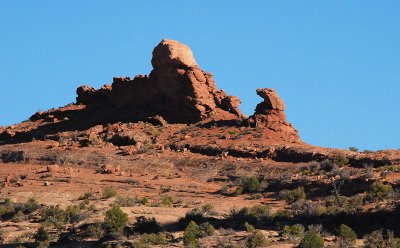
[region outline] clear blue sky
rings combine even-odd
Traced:
[[[242,111],[251,115],[256,104],[262,100],[254,94],[257,87],[271,87],[276,89],[287,105],[286,115],[299,131],[304,142],[323,146],[344,148],[355,146],[364,149],[400,148],[400,1],[337,0],[333,1],[298,1],[274,0],[246,1],[242,0],[228,1],[196,1],[192,0],[170,1],[102,1],[98,0],[60,1],[2,0],[0,6],[0,125],[9,125],[26,119],[36,111],[62,106],[75,100],[75,90],[81,83],[97,87],[111,82],[113,76],[131,76],[150,73],[151,67],[150,61],[152,49],[164,37],[181,41],[191,47],[199,64],[204,70],[213,72],[218,87],[242,99]]]

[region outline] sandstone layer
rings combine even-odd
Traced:
[[[139,120],[158,115],[170,123],[194,123],[208,118],[225,119],[241,118],[242,114],[239,108],[240,101],[237,97],[229,96],[222,90],[217,89],[212,75],[202,70],[197,64],[189,47],[174,40],[163,39],[154,49],[152,60],[153,69],[148,76],[137,76],[133,79],[126,77],[114,78],[112,85],[105,85],[99,90],[86,86],[82,86],[77,89],[77,103],[84,104],[89,108],[95,109],[101,108],[105,105],[112,106],[112,110],[117,117],[123,115],[129,119]]]

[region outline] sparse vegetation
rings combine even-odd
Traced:
[[[392,190],[392,186],[390,185],[386,185],[380,182],[374,182],[370,187],[370,189],[367,195],[368,199],[372,201],[383,200]]]
[[[283,200],[285,200],[288,204],[293,203],[297,201],[306,199],[306,195],[303,187],[298,187],[298,188],[291,190],[283,190],[280,192],[279,193],[279,197]]]
[[[291,241],[297,241],[303,238],[305,229],[303,225],[299,224],[294,224],[296,225],[288,226],[284,226],[283,231],[283,237]]]
[[[107,199],[117,196],[117,193],[115,189],[111,187],[107,187],[103,190],[103,195],[101,196],[105,199]]]
[[[320,233],[319,233],[314,230],[310,230],[305,233],[304,237],[301,241],[299,245],[299,248],[323,248],[324,246],[324,240]]]
[[[199,242],[198,243],[198,239],[200,236],[201,231],[199,226],[193,221],[191,221],[186,228],[184,234],[183,240],[186,247],[197,247]]]
[[[115,205],[105,213],[104,226],[106,228],[107,232],[117,232],[127,225],[128,221],[128,215],[122,211],[120,207],[116,205]]]
[[[357,237],[356,233],[348,226],[344,224],[341,224],[338,229],[337,233],[338,237],[338,243],[339,247],[343,247],[343,248],[347,247],[351,247],[355,244]]]

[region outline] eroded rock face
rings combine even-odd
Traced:
[[[137,76],[132,80],[128,78],[114,78],[112,86],[107,85],[98,90],[83,85],[77,89],[77,103],[85,104],[89,108],[95,109],[105,105],[113,112],[113,116],[117,119],[121,117],[132,120],[143,120],[155,116],[160,116],[170,123],[194,123],[208,118],[217,119],[232,119],[241,118],[242,114],[239,108],[240,101],[237,97],[229,96],[222,90],[216,88],[212,74],[203,71],[197,64],[189,47],[176,41],[164,39],[154,48],[152,60],[153,69],[149,76]]]
[[[268,128],[278,133],[281,133],[283,139],[287,141],[294,142],[301,142],[299,135],[297,130],[293,128],[291,124],[286,121],[286,116],[284,112],[286,107],[282,99],[278,95],[274,89],[266,88],[261,89],[257,89],[256,91],[259,96],[263,98],[263,102],[259,103],[256,107],[254,115],[249,118],[249,122],[254,125]]]

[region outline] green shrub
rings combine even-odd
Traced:
[[[185,230],[183,240],[184,238],[184,243],[186,247],[197,247],[198,245],[198,238],[200,237],[201,233],[200,227],[193,221],[191,221],[188,225]]]
[[[88,192],[78,198],[78,200],[90,200],[94,199],[94,193],[90,192]]]
[[[212,236],[216,230],[215,229],[213,225],[207,222],[204,223],[203,223],[199,226],[200,228],[201,233],[200,235],[201,237]]]
[[[267,240],[262,232],[258,231],[254,231],[248,238],[246,242],[246,247],[253,248],[259,247],[263,247],[267,245]]]
[[[237,186],[236,188],[232,193],[233,196],[237,196],[243,194],[244,190],[242,186]]]
[[[245,222],[245,227],[247,232],[252,233],[256,231],[256,230],[253,225],[252,225],[247,222]]]
[[[241,185],[245,193],[246,192],[250,192],[250,193],[258,191],[260,187],[260,183],[257,177],[256,176],[252,176],[250,177],[246,177],[242,178],[242,182]]]
[[[145,197],[141,200],[141,204],[144,205],[148,205],[149,203],[149,201],[147,197]]]
[[[44,241],[48,241],[49,239],[49,235],[47,231],[45,230],[44,226],[41,226],[37,231],[34,236],[35,241],[37,242]]]
[[[104,224],[105,227],[108,232],[117,232],[127,225],[128,221],[128,215],[122,211],[120,207],[115,205],[105,213],[105,217]]]
[[[387,232],[385,236],[384,235],[382,229],[378,230],[376,230],[369,234],[364,236],[364,247],[367,248],[382,248],[380,247],[389,248],[396,248],[400,247],[400,239],[395,237],[393,232],[389,230]]]
[[[303,187],[298,187],[298,188],[291,190],[283,190],[279,192],[279,197],[284,200],[289,204],[297,201],[306,199],[306,195]]]
[[[290,241],[294,241],[299,240],[303,238],[304,232],[305,229],[303,225],[299,224],[294,224],[296,225],[288,226],[284,226],[283,231],[283,237],[290,240]]]
[[[335,163],[340,167],[344,166],[349,164],[349,159],[347,157],[339,155],[335,160]]]
[[[323,248],[324,246],[324,240],[322,236],[317,231],[313,230],[310,230],[306,232],[304,237],[301,241],[299,245],[299,248]]]
[[[137,198],[126,196],[124,197],[118,197],[116,201],[116,204],[122,207],[131,207],[137,205],[138,201]]]
[[[162,199],[161,206],[166,207],[172,207],[173,205],[174,200],[173,199],[171,196],[166,196]]]
[[[66,222],[72,223],[76,223],[84,219],[84,215],[82,213],[81,215],[81,210],[80,206],[74,205],[70,205],[72,206],[68,206],[65,211],[65,218]]]
[[[47,241],[41,241],[40,243],[39,241],[36,247],[37,248],[48,248],[49,246],[49,242]]]
[[[143,234],[138,241],[134,242],[134,243],[133,247],[135,248],[150,247],[150,245],[167,245],[168,243],[166,236],[162,233],[154,234],[155,233],[151,233],[149,234]]]
[[[18,210],[14,215],[12,218],[12,221],[15,222],[21,222],[26,220],[26,218],[22,210]]]
[[[104,234],[103,226],[101,222],[96,222],[89,225],[86,230],[86,235],[87,237],[98,238],[98,239],[102,237]]]
[[[104,199],[108,199],[116,196],[117,194],[116,190],[114,188],[110,187],[106,187],[103,192],[103,197]]]
[[[44,221],[46,221],[51,222],[55,224],[64,223],[66,222],[66,218],[65,211],[58,206],[49,206],[51,207],[44,208],[42,211],[41,216]]]
[[[374,201],[379,200],[383,200],[392,190],[392,186],[390,185],[386,185],[380,182],[375,182],[370,186],[370,190],[367,195],[367,198],[370,200]]]
[[[230,218],[234,219],[234,221],[238,221],[243,223],[248,222],[252,224],[254,224],[262,219],[269,218],[272,216],[271,209],[269,206],[265,205],[255,205],[255,206],[248,208],[250,207],[245,207],[238,211],[234,209],[231,210]]]
[[[357,237],[356,233],[348,226],[344,224],[341,224],[339,227],[337,235],[338,235],[339,239],[339,247],[343,247],[343,248],[347,247],[351,247],[355,244]]]
[[[40,206],[36,199],[34,198],[30,198],[24,205],[24,212],[28,214],[33,212],[39,209],[40,207]]]

